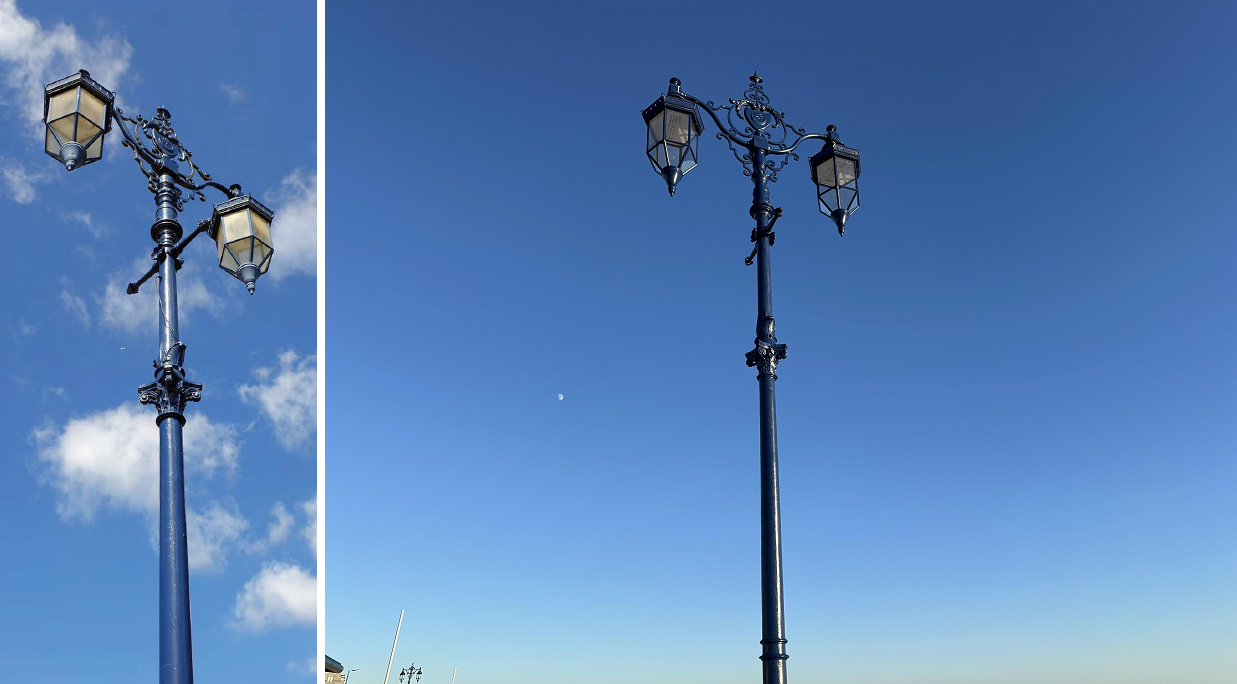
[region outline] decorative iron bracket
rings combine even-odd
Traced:
[[[153,361],[155,381],[138,388],[140,404],[153,405],[159,413],[155,422],[160,423],[165,417],[172,417],[184,424],[184,410],[188,402],[196,402],[201,400],[203,385],[186,380],[183,363],[186,346],[182,343],[176,342],[162,360],[157,359]]]
[[[758,367],[758,377],[770,376],[776,381],[776,368],[779,361],[787,358],[787,345],[778,343],[774,335],[775,325],[774,317],[766,316],[758,330],[758,335],[755,340],[756,348],[745,354],[747,367]]]
[[[769,224],[763,232],[759,231],[759,228],[753,228],[751,235],[751,242],[756,243],[761,238],[767,236],[771,247],[775,241],[775,235],[773,228],[776,222],[783,214],[783,210],[779,207],[774,210],[773,217]],[[758,247],[753,247],[751,254],[744,259],[746,265],[751,266],[757,253]]]

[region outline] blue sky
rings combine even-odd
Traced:
[[[1232,4],[945,4],[547,4],[383,2],[369,7],[336,3],[328,11],[331,222],[352,232],[330,244],[329,314],[327,648],[365,684],[380,684],[399,610],[407,609],[394,670],[415,660],[429,684],[481,682],[748,682],[759,676],[757,383],[743,359],[755,331],[755,268],[747,268],[750,182],[711,129],[673,200],[644,158],[641,112],[676,75],[687,92],[712,101],[740,96],[754,68],[789,122],[817,131],[836,123],[844,143],[863,150],[862,204],[843,239],[816,209],[806,159],[781,172],[772,201],[785,208],[772,261],[779,339],[790,346],[778,381],[789,671],[792,682],[1229,683],[1237,670],[1237,505],[1234,498],[1237,198],[1231,190],[1237,108]]]
[[[0,338],[1,479],[8,487],[1,543],[9,559],[0,575],[0,602],[7,614],[0,659],[27,677],[50,683],[77,681],[86,673],[152,680],[157,676],[157,433],[152,410],[137,403],[136,387],[149,381],[158,338],[152,290],[130,298],[122,290],[149,265],[154,202],[136,165],[113,130],[103,160],[69,174],[41,150],[42,84],[84,68],[115,93],[125,113],[153,116],[156,106],[168,107],[181,140],[217,181],[240,184],[276,210],[274,263],[254,295],[217,267],[213,246],[202,237],[187,250],[180,278],[181,331],[190,378],[205,385],[203,402],[191,405],[185,430],[196,675],[203,682],[245,674],[255,682],[305,681],[315,662],[315,553],[312,542],[315,493],[315,206],[316,141],[313,9],[302,3],[212,3],[210,10],[139,1],[121,6],[0,0],[0,224],[6,228],[10,256],[0,278],[6,296]],[[210,214],[210,204],[188,202],[181,219],[188,230]]]

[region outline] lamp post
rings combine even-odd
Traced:
[[[415,679],[419,684],[422,674],[422,670],[416,667],[415,663],[406,668],[401,670],[400,675],[400,680],[401,684],[413,684],[413,679],[415,674]]]
[[[126,290],[135,295],[146,280],[158,274],[159,328],[159,352],[154,362],[154,382],[138,388],[140,402],[157,408],[156,424],[160,432],[159,531],[160,575],[159,621],[160,627],[159,684],[192,684],[193,678],[182,432],[186,403],[200,401],[203,386],[186,380],[184,365],[185,345],[179,340],[176,273],[183,263],[179,256],[194,237],[206,231],[216,240],[220,267],[245,283],[251,295],[256,281],[269,267],[272,254],[270,228],[273,212],[235,186],[220,185],[196,165],[170,125],[170,112],[160,107],[152,120],[127,116],[114,104],[115,95],[83,71],[45,86],[45,152],[72,171],[102,158],[104,137],[115,123],[145,178],[156,203],[155,221],[149,233],[156,244],[152,254],[155,264]],[[228,198],[214,207],[210,219],[201,221],[186,238],[178,219],[186,198],[207,201],[202,191],[208,187],[220,191]]]
[[[720,128],[717,138],[725,141],[754,184],[750,216],[757,221],[750,240],[757,244],[744,263],[757,262],[758,311],[754,349],[746,353],[746,365],[758,368],[760,433],[761,505],[762,671],[764,684],[786,684],[786,644],[784,616],[775,394],[777,362],[786,358],[786,345],[777,342],[772,311],[770,252],[776,238],[772,228],[783,211],[770,203],[769,185],[791,159],[800,159],[795,151],[805,140],[824,140],[824,148],[810,160],[812,179],[817,186],[818,208],[832,219],[842,236],[847,218],[858,208],[859,150],[843,146],[833,125],[828,126],[825,134],[808,133],[785,122],[783,113],[771,108],[760,77],[754,73],[742,99],[730,99],[728,106],[702,101],[682,91],[680,79],[670,78],[668,91],[642,112],[647,128],[646,153],[655,171],[664,179],[672,197],[681,178],[698,164],[698,141],[705,128],[699,112],[702,108]],[[725,111],[725,121],[718,115]]]
[[[344,675],[344,683],[347,684],[346,683],[350,677],[351,673],[356,671],[360,669],[361,668],[354,668],[350,670]]]

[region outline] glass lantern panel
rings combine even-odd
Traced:
[[[74,123],[75,115],[70,115],[51,122],[50,126],[55,132],[62,143],[65,143],[74,141]]]
[[[86,118],[79,114],[76,136],[77,134],[76,142],[86,145],[93,141],[95,135],[101,131],[100,127]]]
[[[105,126],[106,120],[106,103],[88,90],[83,88],[81,92],[81,98],[78,112],[83,115],[94,123],[99,127]]]
[[[235,275],[241,266],[235,259],[230,251],[226,249],[223,243],[220,243],[220,266],[225,270]]]
[[[268,270],[270,266],[272,259],[268,250],[267,256],[264,262],[260,264],[260,274],[265,274]]]
[[[664,110],[667,116],[666,137],[667,142],[682,144],[687,144],[689,140],[692,123],[692,118],[689,113],[671,109]]]
[[[99,159],[102,156],[103,136],[101,135],[96,138],[94,142],[89,145],[86,150],[87,154],[87,160],[91,161]]]
[[[77,106],[78,90],[81,86],[77,86],[56,94],[50,98],[47,115],[47,120],[51,121],[72,113],[77,110]]]
[[[681,171],[685,174],[693,168],[696,164],[695,156],[690,147],[688,147],[683,149],[682,158],[680,164]]]
[[[248,217],[250,211],[246,208],[242,208],[228,213],[221,217],[220,241],[226,243],[252,235]]]
[[[830,213],[838,207],[838,197],[836,188],[824,188],[819,194],[819,198],[823,213]]]
[[[667,145],[667,166],[679,167],[681,163],[682,148],[675,145]]]
[[[836,185],[834,165],[835,157],[829,157],[819,164],[816,168],[816,184],[822,188],[831,188]]]
[[[839,156],[835,157],[836,163],[836,172],[839,185],[844,185],[853,181],[857,178],[855,160]]]
[[[666,146],[664,143],[658,145],[651,152],[655,166],[659,172],[667,166]]]
[[[272,251],[269,246],[255,240],[252,255],[252,263],[261,264],[266,258],[268,254]]]
[[[46,151],[50,154],[58,156],[61,150],[61,145],[52,132],[52,128],[48,127],[45,133],[46,142],[45,147]]]
[[[649,138],[650,144],[660,142],[663,138],[663,122],[665,111],[664,109],[648,121]]]
[[[253,228],[253,233],[256,238],[267,245],[273,245],[270,234],[270,225],[267,220],[255,212],[251,212],[251,217]]]
[[[838,188],[838,205],[849,212],[853,208],[852,206],[857,196],[857,189],[852,186],[843,186]]]
[[[253,241],[252,237],[248,237],[228,243],[228,247],[239,264],[253,263]]]

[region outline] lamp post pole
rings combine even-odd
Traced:
[[[809,134],[784,122],[784,114],[770,107],[759,76],[753,74],[743,98],[720,106],[682,92],[680,79],[671,78],[668,92],[643,112],[649,135],[646,153],[655,170],[664,178],[672,197],[679,180],[698,163],[698,139],[704,128],[697,106],[704,109],[720,129],[717,138],[725,140],[754,183],[750,213],[756,224],[750,236],[756,247],[744,263],[757,265],[757,308],[755,348],[745,354],[748,367],[757,367],[759,388],[761,533],[762,671],[763,684],[786,684],[786,641],[782,569],[781,528],[775,389],[777,362],[786,358],[786,345],[777,342],[772,304],[771,248],[775,241],[774,225],[783,212],[770,203],[769,185],[790,160],[799,158],[795,151],[804,140],[824,139],[826,148],[812,158],[811,166],[821,211],[832,217],[841,235],[846,218],[858,207],[858,150],[841,147],[831,125],[825,134]],[[788,143],[789,132],[797,136]]]
[[[181,145],[170,123],[170,113],[160,106],[152,120],[127,117],[114,104],[114,95],[83,71],[45,86],[45,151],[71,171],[102,158],[104,136],[115,123],[145,177],[156,204],[155,220],[149,232],[156,245],[150,257],[157,262],[125,291],[135,295],[146,280],[158,275],[159,350],[154,362],[154,381],[138,388],[140,403],[154,406],[160,438],[159,471],[159,684],[193,684],[193,673],[183,443],[186,404],[201,400],[202,385],[186,380],[184,361],[186,346],[180,341],[178,325],[177,272],[182,265],[180,254],[197,235],[208,231],[216,239],[221,267],[244,282],[252,295],[257,278],[269,268],[272,252],[269,230],[273,212],[242,192],[240,185],[224,186],[214,181],[192,161],[192,154]],[[214,207],[211,219],[203,221],[186,237],[177,217],[187,199],[207,200],[201,190],[211,187],[229,198]]]

